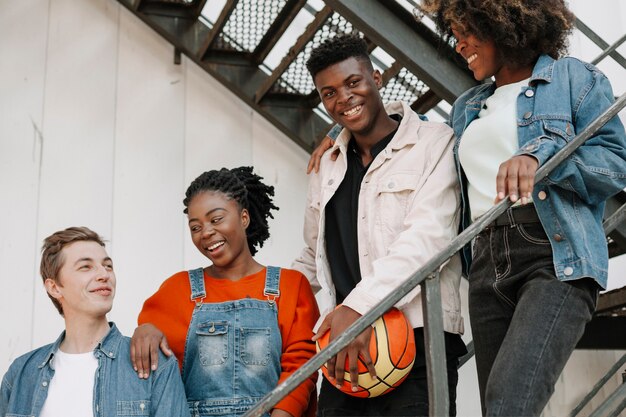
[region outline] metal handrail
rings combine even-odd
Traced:
[[[472,358],[475,354],[474,341],[472,340],[466,345],[467,352],[466,354],[459,358],[459,361],[458,368],[460,368]]]
[[[583,22],[576,16],[575,25],[580,32],[582,33],[595,44],[603,50],[607,50],[607,48],[610,48],[609,44],[605,41],[597,34]],[[624,68],[626,68],[626,59],[620,54],[615,50],[611,50],[607,55],[611,56],[615,61]],[[604,57],[600,58],[603,59]]]
[[[449,245],[428,261],[374,307],[358,319],[340,335],[269,393],[264,396],[255,406],[246,412],[245,417],[262,416],[265,412],[269,412],[273,406],[303,382],[324,364],[338,353],[377,319],[398,302],[415,287],[423,282],[430,276],[438,271],[440,266],[459,251],[507,209],[512,205],[508,197],[495,205],[455,238]],[[581,145],[624,108],[626,104],[626,92],[616,100],[610,107],[538,169],[535,176],[535,183],[540,182],[559,164],[567,158]],[[435,391],[429,378],[429,394]],[[430,407],[430,413],[434,416],[434,407]],[[443,335],[432,334],[433,336],[443,338]],[[427,366],[429,361],[427,357]]]
[[[606,235],[607,235],[616,229],[620,224],[626,220],[626,203],[617,209],[612,215],[603,222],[603,228]]]
[[[592,389],[570,413],[569,417],[576,417],[580,412],[599,391],[611,378],[620,368],[620,367],[626,363],[626,354],[624,354],[607,372],[594,386]]]
[[[626,406],[626,383],[622,383],[616,390],[609,395],[606,399],[589,417],[603,417],[606,415],[606,417],[619,417],[620,413]],[[609,414],[605,414],[608,412]]]
[[[623,43],[626,41],[626,34],[625,34],[613,44],[604,49],[602,53],[591,62],[594,65],[596,65],[601,61],[608,56],[614,51]]]

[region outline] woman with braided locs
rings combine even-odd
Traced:
[[[534,183],[536,170],[613,103],[614,96],[607,78],[595,67],[571,57],[562,57],[574,17],[562,0],[422,0],[420,9],[434,20],[444,39],[453,43],[478,81],[490,80],[467,91],[456,100],[451,111],[450,122],[456,136],[454,151],[459,179],[462,185],[462,229],[503,199],[508,198],[515,204],[475,238],[472,251],[465,250],[466,266],[469,270],[469,306],[483,412],[490,416],[538,416],[554,391],[554,385],[595,309],[598,290],[607,284],[608,252],[602,224],[605,200],[626,186],[626,134],[618,116],[612,119],[542,181]]]
[[[273,203],[274,188],[264,184],[250,167],[206,171],[193,181],[187,190],[184,204],[192,240],[197,249],[212,262],[210,266],[177,273],[165,281],[154,295],[145,302],[138,319],[139,325],[132,338],[131,358],[140,378],[147,378],[150,372],[158,372],[156,360],[159,347],[166,354],[174,353],[179,361],[191,414],[198,416],[240,416],[315,354],[312,329],[320,315],[308,280],[297,271],[261,265],[252,257],[269,237],[268,218],[272,217],[271,210],[278,209]],[[271,413],[272,417],[300,416],[315,410],[315,377],[314,375],[277,404]]]

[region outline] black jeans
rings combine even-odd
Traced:
[[[425,366],[423,357],[416,357],[416,363],[406,380],[397,388],[390,392],[381,396],[373,398],[359,398],[348,395],[339,390],[324,378],[321,387],[318,406],[318,417],[338,416],[428,416],[428,385]],[[459,337],[457,335],[446,334],[446,351],[451,354],[447,361],[447,366],[449,397],[449,408],[450,416],[456,416],[456,389],[458,381],[458,358],[453,352],[459,352],[459,346],[454,346],[452,337]],[[415,329],[416,335],[416,344],[421,335],[422,329]],[[466,350],[462,344],[462,350],[461,355]],[[418,354],[423,356],[423,352]]]
[[[476,359],[483,414],[490,416],[539,416],[551,395],[557,380],[594,310],[599,287],[594,280],[587,278],[564,282],[556,279],[550,243],[540,222],[486,228],[474,241],[473,258],[469,280],[469,309]]]

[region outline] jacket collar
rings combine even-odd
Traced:
[[[397,114],[402,115],[402,119],[396,133],[387,146],[389,148],[393,150],[400,149],[408,145],[415,144],[418,139],[418,134],[409,134],[409,132],[417,132],[422,122],[417,114],[405,103],[401,101],[395,101],[385,105],[385,109],[388,115]],[[345,127],[337,138],[330,152],[332,152],[339,148],[344,153],[352,135]]]
[[[547,55],[541,55],[538,59],[535,65],[530,79],[530,83],[540,80],[547,82],[551,82],[553,75],[553,71],[555,60]]]
[[[538,81],[551,82],[553,77],[553,72],[555,60],[547,55],[540,55],[533,69],[529,82],[531,84]],[[477,105],[488,97],[492,95],[496,88],[495,83],[493,82],[489,82],[484,84],[477,86],[473,94],[466,102],[467,107],[473,104]]]
[[[99,342],[94,349],[94,353],[98,350],[111,359],[115,359],[118,353],[120,343],[123,337],[117,328],[114,322],[109,322],[110,329],[106,336]],[[50,347],[43,362],[37,368],[42,368],[48,365],[54,356],[65,337],[66,332],[64,330],[57,339]]]

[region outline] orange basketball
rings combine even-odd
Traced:
[[[364,398],[375,397],[388,393],[401,384],[408,375],[414,363],[416,351],[413,329],[401,311],[394,307],[374,322],[370,346],[370,355],[373,361],[378,379],[372,379],[364,364],[359,357],[358,370],[358,391],[353,392],[349,372],[345,372],[343,385],[340,389],[345,393],[354,396]],[[316,343],[318,352],[327,346],[330,332],[326,332]],[[328,380],[328,371],[325,363],[321,370]],[[348,359],[346,358],[344,369],[348,370]]]

